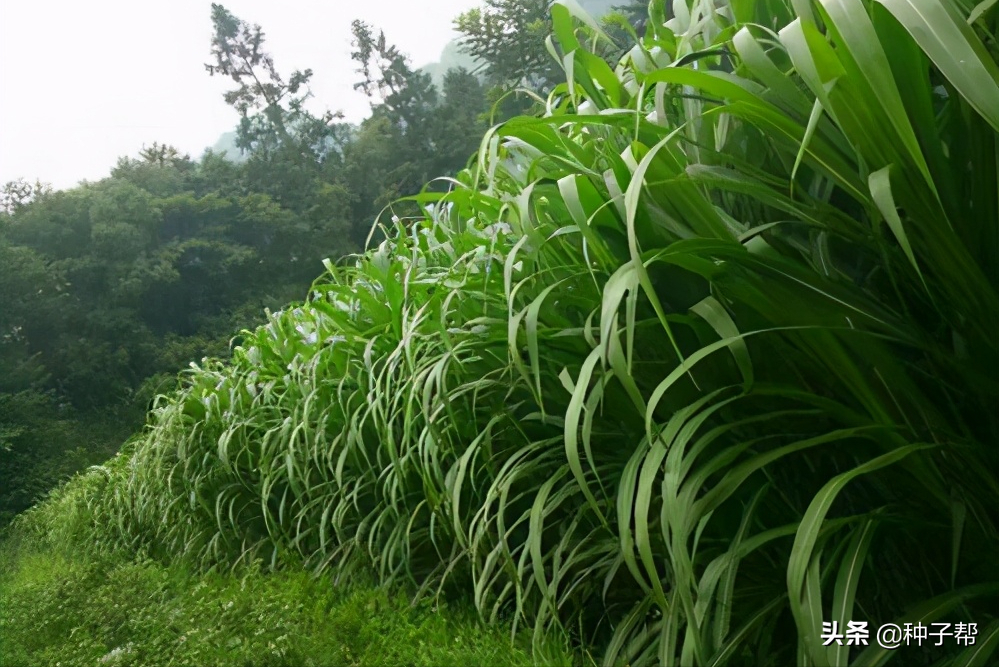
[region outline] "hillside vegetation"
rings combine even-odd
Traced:
[[[393,61],[368,67],[366,78],[372,89],[372,116],[355,127],[331,113],[317,117],[302,108],[309,73],[282,74],[266,53],[264,35],[220,7],[212,11],[214,70],[227,69],[233,89],[225,96],[242,118],[235,136],[242,152],[239,164],[211,151],[196,160],[156,141],[134,157],[122,158],[106,178],[57,193],[39,184],[7,183],[0,196],[0,526],[70,474],[107,459],[141,424],[155,394],[174,388],[177,370],[202,357],[228,358],[231,339],[240,329],[256,325],[267,308],[274,310],[305,293],[327,256],[336,261],[364,247],[378,213],[397,197],[419,191],[430,177],[454,173],[464,167],[488,124],[478,117],[488,111],[483,83],[466,71],[448,71],[440,88],[409,68],[403,55],[386,43],[376,55],[392,55]],[[248,49],[254,39],[257,60],[247,68],[232,67],[219,53]],[[392,69],[399,94],[384,99],[377,90],[385,81],[380,66]]]
[[[538,656],[563,637],[607,665],[984,665],[994,660],[999,638],[999,448],[999,159],[999,77],[996,4],[946,0],[651,1],[643,36],[621,21],[612,35],[569,0],[553,4],[550,48],[565,72],[538,115],[515,117],[485,132],[476,158],[452,180],[406,199],[375,246],[350,261],[327,265],[302,302],[289,304],[242,338],[227,362],[207,360],[182,373],[179,390],[158,395],[145,427],[108,463],[88,470],[16,522],[20,538],[224,571],[254,564],[285,573],[303,568],[338,580],[371,575],[378,584],[470,604],[483,619],[530,633]],[[880,624],[976,623],[976,641],[884,649],[873,638]],[[851,620],[869,623],[869,645],[823,642],[823,622],[845,629]]]

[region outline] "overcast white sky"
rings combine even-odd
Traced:
[[[119,156],[135,156],[143,144],[168,143],[195,157],[238,123],[238,114],[221,99],[232,80],[209,76],[203,65],[210,61],[211,0],[0,0],[0,184],[19,177],[51,183],[55,188],[70,188],[82,179],[96,180],[107,175]],[[444,45],[453,38],[452,20],[461,12],[479,4],[478,0],[225,0],[221,3],[239,18],[263,26],[267,48],[285,78],[295,69],[313,68],[312,89],[321,106],[345,111],[349,120],[358,120],[368,113],[368,99],[352,89],[357,77],[350,56],[350,24],[356,17],[384,30],[389,41],[408,53],[417,67],[437,60]]]

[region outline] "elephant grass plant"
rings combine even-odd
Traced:
[[[427,594],[468,595],[487,620],[510,614],[542,639],[565,634],[600,651],[606,664],[880,665],[896,656],[910,664],[987,664],[999,641],[997,433],[999,396],[999,76],[995,5],[952,0],[704,0],[650,1],[648,30],[615,63],[605,57],[618,46],[570,0],[557,1],[550,48],[568,75],[539,117],[517,118],[490,130],[472,167],[453,180],[450,192],[410,197],[421,213],[394,221],[387,240],[346,266],[329,265],[305,302],[275,313],[235,349],[231,364],[207,363],[185,372],[182,390],[160,398],[146,431],[93,477],[85,497],[92,540],[213,567],[260,560],[348,576],[357,563],[369,563],[383,583],[409,582]],[[977,622],[976,645],[899,649],[823,645],[822,622],[869,622]]]

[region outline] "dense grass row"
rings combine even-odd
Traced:
[[[972,12],[961,0],[678,1],[667,7],[653,0],[648,31],[612,69],[597,55],[610,49],[601,30],[569,1],[554,4],[555,54],[564,63],[568,81],[552,93],[545,116],[508,121],[485,136],[475,167],[461,175],[448,194],[415,197],[427,215],[399,220],[386,241],[347,267],[329,267],[306,302],[273,315],[241,342],[230,365],[203,364],[185,373],[182,390],[161,398],[144,433],[106,466],[78,481],[77,519],[24,522],[43,532],[59,529],[105,547],[223,567],[260,560],[275,567],[300,563],[338,578],[369,562],[382,583],[411,582],[425,592],[469,595],[486,619],[512,611],[542,639],[566,634],[599,647],[607,664],[880,664],[896,656],[910,664],[985,664],[999,632],[997,448],[999,280],[999,87],[994,10]],[[979,646],[890,651],[821,644],[822,621],[899,621],[978,622]]]

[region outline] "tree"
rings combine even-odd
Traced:
[[[184,188],[184,184],[197,167],[188,155],[182,155],[173,147],[156,143],[149,147],[144,147],[139,154],[139,159],[121,157],[111,172],[111,178],[128,182],[156,196],[168,196]]]
[[[0,213],[10,214],[41,196],[52,192],[51,186],[42,183],[38,179],[33,185],[24,179],[17,179],[6,183],[0,189]]]
[[[407,57],[396,47],[387,43],[383,31],[375,39],[372,27],[356,19],[352,25],[354,51],[350,55],[359,65],[357,70],[364,78],[353,87],[363,91],[370,99],[379,99],[379,104],[373,109],[373,113],[384,113],[414,145],[413,139],[426,140],[428,121],[438,103],[438,96],[430,75],[413,69]],[[424,145],[413,148],[431,148]]]
[[[352,148],[345,172],[352,181],[359,196],[360,210],[354,209],[361,217],[365,238],[373,220],[383,206],[399,197],[416,193],[435,175],[435,163],[440,148],[442,125],[438,116],[440,98],[430,76],[413,68],[407,56],[395,46],[388,43],[383,32],[379,31],[377,37],[372,26],[356,19],[352,25],[354,51],[350,55],[358,65],[357,71],[363,78],[353,87],[364,92],[372,101],[372,116],[364,122]]]
[[[446,71],[443,82],[441,103],[435,115],[437,122],[435,145],[435,153],[437,157],[432,173],[450,175],[463,168],[474,152],[478,149],[482,135],[486,128],[482,118],[483,112],[487,107],[487,99],[485,87],[477,76],[465,69],[459,68]]]
[[[138,155],[146,162],[162,167],[168,165],[176,166],[190,162],[190,156],[181,154],[175,147],[165,144],[160,144],[156,141],[149,147],[144,146]]]
[[[224,99],[241,114],[237,145],[244,150],[272,150],[279,147],[292,148],[304,158],[319,162],[330,124],[343,114],[328,112],[318,117],[305,110],[305,104],[312,96],[307,85],[313,74],[311,69],[294,71],[286,82],[277,70],[272,56],[263,50],[264,34],[259,25],[251,25],[239,19],[221,5],[212,3],[212,19],[214,30],[211,49],[216,63],[204,65],[210,75],[220,74],[231,78],[238,86],[225,93]]]
[[[466,52],[485,63],[485,75],[491,84],[508,90],[519,86],[546,92],[562,78],[561,71],[546,49],[545,40],[551,32],[550,0],[485,0],[484,7],[471,9],[455,18],[455,28],[461,33],[460,44]]]

